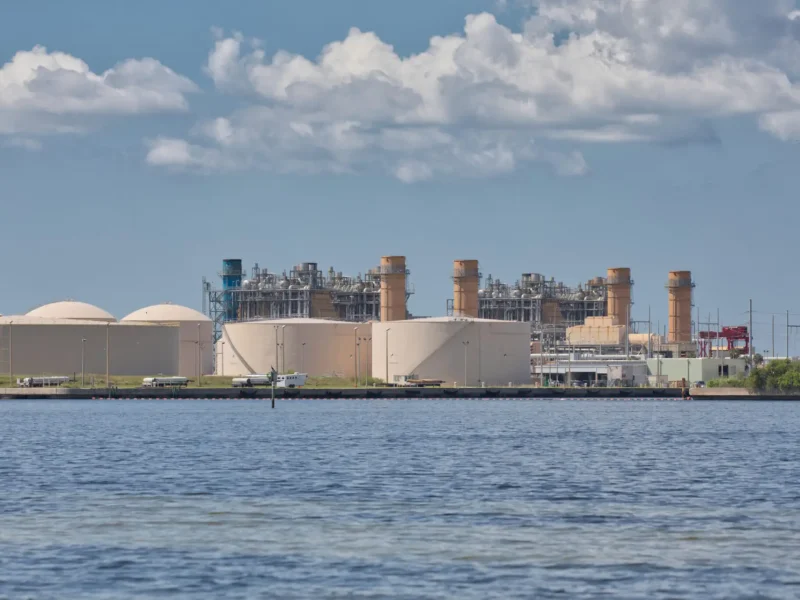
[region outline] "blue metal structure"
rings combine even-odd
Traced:
[[[224,315],[225,321],[234,321],[238,319],[237,310],[237,306],[233,295],[229,290],[241,289],[243,272],[241,259],[223,259],[222,279],[223,297]]]

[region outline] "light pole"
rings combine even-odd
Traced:
[[[81,370],[82,374],[81,387],[85,389],[85,345],[86,339],[82,337],[81,343],[82,341],[81,350]]]
[[[368,382],[370,367],[372,361],[371,352],[371,343],[372,337],[365,338],[359,338],[366,343],[367,348],[366,349],[367,355],[365,367],[364,372],[364,387],[368,387]]]
[[[9,387],[13,386],[13,338],[12,329],[13,321],[10,321],[9,324]],[[788,341],[787,346],[788,348]],[[787,313],[788,316],[788,310]]]
[[[220,342],[221,346],[221,354],[220,361],[221,365],[220,368],[220,372],[221,376],[224,376],[224,361],[225,357],[224,352],[224,347],[225,343],[226,342],[222,341]]]
[[[287,372],[286,368],[285,359],[285,332],[286,324],[281,327],[281,360],[284,372],[285,373]]]
[[[202,375],[201,360],[201,341],[200,322],[197,325],[197,363],[198,387],[201,387],[202,382],[201,379]]]
[[[389,334],[392,328],[387,328],[385,335],[385,368],[386,386],[389,387]]]
[[[464,346],[464,387],[467,388],[467,365],[468,351],[469,341],[462,341],[462,345]]]
[[[304,361],[305,351],[305,347],[306,343],[304,341],[301,345],[301,372],[305,373]]]
[[[353,354],[355,361],[354,376],[355,374],[355,387],[359,386],[360,375],[359,371],[360,355],[359,357],[360,344],[358,338],[358,327],[354,327],[354,354]]]
[[[110,391],[111,386],[110,383],[110,323],[107,323],[106,332],[106,388]]]
[[[274,327],[275,335],[275,369],[276,373],[280,373],[279,368],[280,367],[279,362],[279,338],[278,334],[279,326],[275,325]]]

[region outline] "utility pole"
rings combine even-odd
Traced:
[[[772,318],[772,344],[771,355],[774,359],[775,355],[775,316],[773,313]]]
[[[651,321],[651,308],[652,307],[648,306],[648,342],[647,357],[648,359],[652,358],[652,344]]]
[[[789,338],[790,330],[793,329],[800,329],[800,325],[790,325],[789,322],[789,311],[787,311],[787,342],[786,346],[787,350],[786,355],[787,353],[787,360],[790,360],[789,353]]]
[[[748,332],[749,350],[749,354],[751,361],[752,366],[752,360],[754,356],[753,341],[753,302],[751,298],[749,301],[749,327]]]
[[[626,308],[626,328],[625,343],[625,347],[626,361],[630,356],[630,352],[629,341],[631,320],[630,317],[630,308],[629,304]]]
[[[82,371],[81,387],[85,389],[85,345],[86,339],[82,337],[81,352],[81,373]]]

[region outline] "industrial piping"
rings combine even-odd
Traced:
[[[668,325],[668,343],[688,343],[692,342],[691,335],[692,291],[695,285],[692,281],[690,271],[670,271],[667,285],[669,302]]]
[[[381,258],[380,271],[381,279],[380,300],[381,322],[403,320],[407,319],[406,302],[406,278],[407,274],[405,256],[385,256]]]
[[[479,315],[479,290],[480,274],[477,260],[455,260],[453,277],[454,285],[453,315],[457,317],[466,317],[477,318]]]

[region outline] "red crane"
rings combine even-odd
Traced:
[[[734,326],[732,327],[723,327],[721,332],[711,331],[703,331],[699,332],[698,337],[699,357],[710,357],[712,349],[712,340],[717,339],[726,339],[726,349],[729,351],[738,351],[744,355],[749,354],[749,332],[747,326]]]

